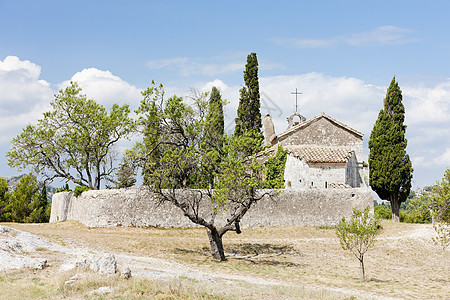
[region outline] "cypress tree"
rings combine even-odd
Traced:
[[[221,161],[221,156],[223,155],[224,137],[224,119],[223,108],[224,102],[221,97],[220,91],[215,87],[213,87],[208,102],[208,107],[205,122],[204,134],[207,152],[209,150],[209,158],[215,162],[214,164],[205,164],[208,166],[202,171],[206,172],[206,175],[209,187],[213,187],[214,183],[214,174]]]
[[[235,135],[240,136],[244,135],[244,133],[251,130],[255,130],[261,133],[262,123],[261,119],[260,106],[259,79],[258,81],[258,63],[256,53],[250,53],[247,58],[247,63],[244,72],[244,80],[245,84],[240,91],[240,100],[237,115],[238,116],[235,120],[236,125],[235,130]]]
[[[369,145],[370,152],[369,157],[369,164],[370,168],[369,183],[372,188],[378,195],[381,199],[390,201],[392,211],[392,220],[399,222],[399,212],[401,203],[405,201],[410,192],[413,168],[409,156],[406,152],[407,141],[405,137],[406,125],[404,125],[404,119],[405,109],[402,102],[402,92],[394,77],[391,82],[384,100],[384,107],[379,113],[378,118],[373,128],[370,136]]]
[[[220,147],[222,143],[224,132],[224,126],[223,101],[221,97],[220,91],[214,86],[211,91],[210,98],[208,102],[208,110],[206,118],[205,131],[207,143],[208,143],[210,147]]]
[[[258,63],[256,53],[250,53],[247,58],[247,63],[244,72],[244,80],[245,84],[240,91],[240,100],[236,118],[235,121],[235,136],[239,137],[243,136],[251,147],[247,147],[245,153],[241,153],[245,156],[251,155],[257,153],[261,148],[263,137],[261,129],[262,129],[262,125],[260,109],[260,99],[258,73]]]
[[[40,223],[49,222],[50,212],[48,208],[49,205],[48,200],[47,190],[45,185],[43,185],[40,193],[39,195],[36,191],[36,195],[31,205],[33,209],[30,215],[30,216],[25,219],[26,222],[35,223]]]

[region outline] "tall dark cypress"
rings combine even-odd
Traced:
[[[406,125],[404,125],[404,119],[405,109],[402,102],[402,92],[394,77],[391,82],[384,100],[384,107],[379,113],[378,118],[371,132],[369,143],[369,165],[370,169],[369,184],[381,199],[390,201],[392,211],[392,219],[399,222],[399,212],[401,203],[405,201],[410,192],[413,168],[409,156],[406,152],[407,141],[405,137]]]
[[[256,53],[250,53],[247,58],[247,63],[244,72],[244,78],[245,86],[240,91],[240,100],[236,120],[235,135],[242,135],[247,131],[255,129],[261,132],[262,125],[260,109],[260,99],[258,73],[258,63]]]
[[[224,130],[224,125],[223,102],[220,92],[216,87],[213,87],[211,91],[210,98],[208,104],[208,112],[206,118],[206,138],[208,143],[211,147],[215,147],[220,146],[223,140]]]

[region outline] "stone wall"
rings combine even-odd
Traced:
[[[52,199],[52,206],[50,222],[56,222],[68,220],[78,221],[87,226],[94,227],[120,226],[159,227],[196,227],[193,223],[181,213],[180,209],[169,203],[159,204],[147,189],[140,187],[138,188],[102,190],[98,191],[87,191],[75,199],[72,192],[63,192],[55,194]],[[362,209],[368,205],[373,209],[373,198],[371,189],[361,188],[362,189],[310,190],[282,190],[272,198],[264,198],[250,209],[241,222],[241,227],[284,226],[296,225],[311,226],[333,226],[344,216],[350,216],[354,206]],[[209,199],[204,199],[202,212],[206,218],[211,206]],[[216,224],[223,224],[227,217],[226,212],[219,215],[216,219]]]

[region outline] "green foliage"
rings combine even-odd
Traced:
[[[76,186],[74,190],[74,196],[76,197],[80,196],[83,192],[87,191],[92,190],[92,189],[86,186]]]
[[[287,156],[287,152],[282,149],[282,146],[279,146],[276,155],[268,160],[266,164],[266,176],[264,184],[264,188],[273,189],[282,189],[285,187],[284,182],[284,174]]]
[[[153,87],[147,89],[143,94],[144,98],[141,102],[141,107],[136,111],[139,115],[139,127],[144,135],[143,142],[134,146],[133,155],[134,159],[140,162],[143,169],[144,184],[158,188],[207,188],[213,181],[213,174],[220,150],[221,137],[214,136],[217,143],[213,148],[212,134],[218,134],[213,132],[210,126],[212,122],[218,122],[212,113],[213,109],[209,107],[206,94],[201,94],[194,97],[191,105],[187,105],[181,97],[174,96],[164,100],[164,90],[162,85],[157,86],[153,81]]]
[[[340,241],[341,246],[344,250],[348,250],[359,260],[361,269],[361,280],[365,280],[364,257],[365,253],[373,246],[375,240],[375,236],[380,233],[381,228],[380,225],[380,219],[371,216],[369,207],[366,207],[363,212],[355,208],[354,209],[350,220],[347,222],[344,216],[337,225],[336,233]]]
[[[406,152],[407,141],[405,138],[405,133],[406,127],[403,123],[405,110],[402,101],[402,96],[401,91],[394,77],[388,89],[384,103],[384,107],[380,112],[377,120],[372,130],[369,142],[369,147],[370,151],[369,158],[370,174],[369,181],[371,188],[378,194],[381,199],[390,201],[392,209],[392,215],[394,220],[398,221],[399,216],[400,204],[406,200],[410,192],[413,168],[409,156]]]
[[[450,245],[450,168],[447,168],[441,181],[437,183],[432,192],[431,203],[437,223],[434,227],[438,236],[434,239],[437,244],[441,245],[444,249]]]
[[[68,192],[72,191],[69,186],[67,182],[64,186],[60,187],[55,190],[55,193],[64,192]]]
[[[143,142],[136,144],[132,150],[133,155],[136,159],[138,161],[142,162],[142,173],[144,180],[144,185],[149,179],[149,175],[154,170],[160,168],[160,161],[164,152],[164,150],[161,143],[164,112],[163,113],[164,98],[165,92],[162,84],[156,85],[154,81],[152,81],[152,86],[142,92],[143,98],[139,108],[136,112],[139,116],[138,125],[143,135]]]
[[[259,90],[258,67],[258,63],[256,53],[250,53],[247,58],[247,63],[244,72],[244,80],[245,84],[240,91],[240,100],[236,118],[235,121],[235,136],[241,136],[246,132],[253,131],[253,135],[261,135],[260,141],[263,142],[263,137],[261,131],[262,125],[260,109],[260,95]],[[257,153],[258,149],[249,149],[247,155],[251,155]]]
[[[432,218],[428,199],[424,196],[419,197],[415,197],[410,199],[406,201],[407,203],[405,210],[400,210],[400,221],[408,223],[431,223]]]
[[[11,196],[10,208],[11,212],[11,220],[14,222],[26,222],[35,207],[34,203],[38,202],[37,198],[39,197],[39,186],[35,176],[31,174],[29,174],[22,177],[19,182],[16,186]]]
[[[415,193],[411,193],[410,197],[406,201],[402,203],[401,208],[399,212],[399,216],[400,222],[411,223],[431,223],[431,213],[430,209],[429,200],[427,194],[416,196]],[[375,216],[381,219],[391,219],[392,217],[391,207],[388,203],[384,204],[376,205],[374,207]]]
[[[227,101],[222,100],[219,90],[214,86],[211,91],[210,97],[208,103],[207,113],[205,121],[204,130],[205,137],[204,142],[205,143],[204,147],[211,150],[211,153],[217,153],[217,157],[216,164],[205,168],[210,170],[205,171],[210,173],[209,177],[210,179],[209,186],[214,187],[214,171],[216,167],[220,164],[220,157],[224,150],[223,148],[224,144],[224,120],[223,107]]]
[[[41,191],[38,197],[35,197],[31,205],[32,212],[30,214],[25,220],[26,222],[33,223],[39,223],[48,222],[50,217],[50,211],[51,205],[48,203],[47,190],[45,185],[43,185],[41,189]]]
[[[7,192],[7,185],[6,188],[6,193],[1,194],[5,189],[3,180],[0,180],[0,221],[7,222],[18,222],[37,223],[48,222],[50,214],[50,205],[47,198],[47,191],[45,185],[40,189],[39,184],[36,178],[32,173],[21,177],[19,182],[12,193]]]
[[[392,213],[390,207],[384,204],[379,204],[381,205],[375,205],[374,208],[374,214],[376,218],[381,219],[391,219],[392,217]]]
[[[205,128],[206,142],[208,146],[220,149],[223,145],[224,127],[224,119],[223,108],[225,101],[221,97],[219,90],[215,87],[213,87],[210,95],[205,123]]]
[[[8,203],[9,205],[10,199],[10,194],[8,190],[8,187],[6,178],[0,177],[0,222],[6,222],[10,220],[10,213]]]
[[[64,90],[60,90],[51,103],[52,111],[44,113],[43,118],[39,120],[37,126],[29,125],[13,140],[11,149],[7,154],[9,166],[17,168],[21,170],[31,165],[36,173],[48,174],[47,179],[63,178],[76,184],[88,186],[93,189],[100,189],[101,181],[111,176],[114,169],[113,162],[115,158],[114,145],[122,138],[126,137],[134,128],[134,122],[129,117],[129,110],[128,105],[121,106],[114,104],[108,113],[103,106],[81,94],[81,89],[76,83],[72,83]]]
[[[216,174],[214,190],[213,201],[220,206],[222,206],[229,202],[236,202],[236,204],[243,204],[246,206],[257,197],[256,190],[263,188],[263,184],[262,175],[264,166],[254,158],[243,157],[242,153],[245,153],[245,148],[249,147],[249,141],[252,137],[247,136],[246,133],[242,136],[235,136],[227,137],[225,145],[225,154],[222,158]]]

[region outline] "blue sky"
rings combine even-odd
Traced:
[[[71,80],[78,81],[88,96],[107,106],[117,102],[129,104],[136,109],[141,98],[139,91],[148,87],[152,79],[165,85],[169,94],[188,95],[190,88],[209,90],[215,84],[229,102],[226,111],[227,129],[232,130],[247,53],[256,52],[260,66],[259,74],[262,97],[262,114],[272,113],[277,133],[286,129],[285,119],[294,111],[295,97],[289,94],[297,88],[303,93],[299,98],[299,110],[307,119],[323,112],[363,132],[367,143],[388,85],[394,75],[402,88],[406,113],[408,152],[413,159],[415,187],[432,184],[442,177],[445,168],[450,166],[450,37],[450,3],[445,1],[250,1],[11,1],[0,0],[0,175],[9,176],[19,173],[8,167],[4,155],[10,146],[10,141],[29,123],[34,124],[48,108],[54,94]]]

